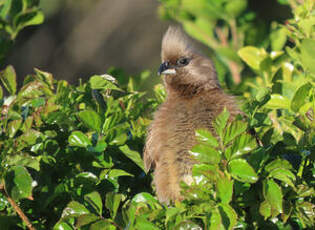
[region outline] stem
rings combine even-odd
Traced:
[[[4,185],[2,184],[0,184],[0,189],[3,195],[6,197],[8,201],[14,209],[15,211],[26,225],[27,226],[29,230],[36,230],[32,225],[28,218],[24,213],[22,210],[14,200],[9,196],[5,190]]]

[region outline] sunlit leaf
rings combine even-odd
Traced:
[[[258,179],[258,177],[256,173],[253,169],[247,162],[246,160],[242,159],[236,159],[229,162],[229,169],[233,178],[242,182],[255,183]]]

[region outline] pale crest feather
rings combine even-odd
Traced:
[[[161,53],[162,61],[165,61],[166,58],[178,57],[179,56],[184,56],[196,50],[191,46],[191,42],[190,40],[182,31],[179,27],[171,26],[170,26],[167,31],[163,37],[162,44],[162,51]]]

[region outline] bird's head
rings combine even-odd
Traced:
[[[172,90],[184,96],[192,96],[204,90],[208,90],[216,88],[220,88],[214,67],[210,59],[203,56],[194,48],[186,35],[182,32],[180,28],[174,27],[169,27],[162,40],[162,49],[161,53],[162,63],[158,71],[159,76],[161,74],[165,76],[164,81],[168,90]]]

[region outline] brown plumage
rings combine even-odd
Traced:
[[[164,84],[167,92],[167,96],[165,101],[154,115],[154,119],[149,128],[144,153],[144,161],[146,170],[154,168],[154,182],[158,199],[162,202],[169,203],[167,202],[181,199],[179,182],[182,180],[189,184],[192,180],[191,173],[192,166],[194,162],[189,154],[189,150],[196,144],[195,134],[195,130],[201,128],[206,128],[213,131],[212,123],[214,118],[226,107],[229,111],[232,117],[236,116],[240,111],[237,107],[234,98],[224,93],[220,86],[211,60],[203,56],[192,47],[188,39],[179,28],[170,27],[164,36],[162,42],[162,64],[158,72],[164,76]]]

